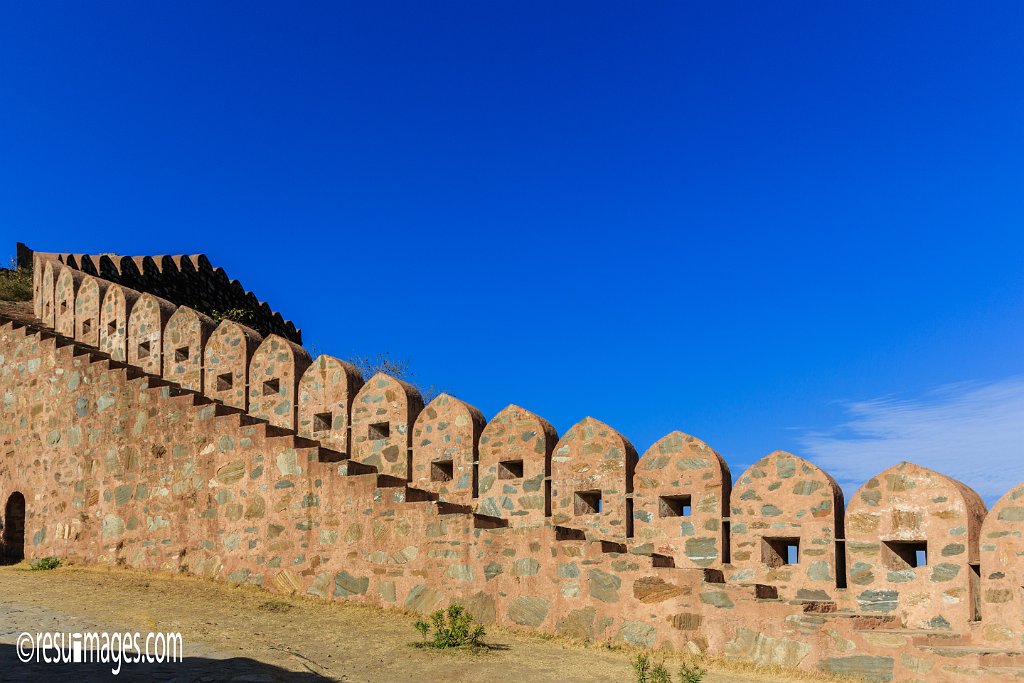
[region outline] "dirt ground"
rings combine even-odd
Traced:
[[[150,574],[130,570],[72,566],[48,571],[29,571],[25,564],[0,568],[0,677],[4,680],[87,680],[91,677],[118,680],[280,681],[287,680],[366,682],[481,681],[536,682],[635,682],[630,661],[635,652],[579,644],[496,628],[489,629],[486,641],[497,648],[479,654],[413,648],[418,639],[412,615],[349,604],[279,596],[251,587],[240,587],[188,577]],[[70,632],[74,629],[182,632],[186,664],[157,665],[124,664],[116,678],[99,665],[88,671],[72,665],[21,664],[11,647],[21,631]],[[713,670],[704,677],[706,683],[813,680],[804,676],[789,677],[778,673]]]

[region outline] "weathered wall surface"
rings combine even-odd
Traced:
[[[1024,484],[1016,487],[1000,499],[989,512],[982,525],[980,543],[981,602],[980,611],[985,617],[984,634],[987,640],[1002,643],[1016,644],[1024,642]]]
[[[922,467],[904,461],[868,481],[852,498],[847,513],[849,527],[847,531],[850,585],[862,610],[880,613],[897,613],[909,627],[951,630],[954,624],[966,625],[976,620],[979,580],[973,566],[978,562],[978,540],[986,508],[977,494],[959,482]]]
[[[249,365],[249,385],[248,412],[255,417],[267,420],[271,424],[294,431],[297,423],[299,386],[302,375],[311,362],[309,355],[303,348],[277,335],[271,335],[264,339],[254,353]]]
[[[546,420],[516,405],[509,405],[495,416],[484,428],[479,441],[479,486],[478,509],[481,514],[504,519],[513,527],[535,526],[545,524],[550,513],[550,491],[551,455],[558,438],[556,430]]]
[[[422,398],[417,390],[408,384],[379,372],[359,390],[353,401],[351,419],[351,437],[352,459],[363,464],[376,468],[377,472],[407,480],[411,479],[411,464],[410,455],[412,426],[423,406]]]
[[[664,437],[651,446],[637,464],[632,488],[636,495],[634,507],[634,538],[640,544],[637,548],[670,558],[676,567],[706,567],[719,566],[728,560],[723,554],[728,541],[725,521],[729,515],[728,502],[732,483],[729,468],[720,455],[700,440],[677,431]]]
[[[440,500],[471,505],[478,494],[477,475],[478,456],[477,445],[486,420],[480,411],[454,397],[441,393],[417,415],[413,430],[411,458],[412,466],[412,482],[416,487],[436,493]]]
[[[511,405],[486,424],[480,412],[451,396],[441,396],[424,409],[416,389],[384,374],[363,382],[353,367],[326,356],[311,364],[304,350],[278,336],[265,338],[227,321],[205,336],[211,323],[156,296],[97,281],[104,290],[99,346],[127,355],[129,366],[48,333],[8,324],[0,326],[0,379],[2,383],[0,502],[25,495],[25,553],[31,557],[57,555],[262,585],[271,590],[394,606],[424,612],[461,600],[482,622],[515,625],[582,638],[625,641],[642,646],[701,649],[742,660],[908,681],[1013,680],[1022,637],[1020,486],[1005,497],[987,517],[978,496],[961,483],[904,462],[866,483],[845,511],[841,493],[829,475],[793,454],[775,452],[755,464],[733,485],[727,464],[709,445],[676,431],[663,438],[640,459],[627,439],[604,423],[587,417],[560,438],[547,421]],[[60,270],[43,266],[35,306],[43,314],[62,299],[82,315],[95,315],[96,291],[89,288],[82,303],[56,291]],[[894,558],[905,560],[926,543],[924,565],[893,569]],[[15,544],[20,521],[7,519],[0,550]],[[69,328],[82,344],[94,344],[92,331],[75,319]],[[798,547],[792,563],[780,554],[779,539]],[[209,379],[231,374],[227,388]],[[441,462],[440,480],[428,474]]]
[[[834,599],[838,575],[843,572],[836,562],[836,539],[842,537],[843,517],[843,498],[841,489],[829,475],[811,463],[789,453],[777,451],[753,464],[739,479],[731,496],[731,545],[732,563],[735,569],[730,575],[731,580],[748,581],[779,586],[784,598],[813,601]]]
[[[351,401],[363,384],[363,378],[357,369],[349,363],[327,355],[320,355],[301,377],[299,388],[299,420],[298,431],[302,436],[317,440],[324,446],[348,457],[351,451],[349,441]]]

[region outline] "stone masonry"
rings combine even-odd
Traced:
[[[733,483],[728,465],[707,443],[674,430],[640,457],[624,435],[588,416],[559,438],[551,424],[513,404],[488,421],[473,406],[445,394],[425,406],[414,387],[384,374],[364,380],[351,365],[327,355],[314,360],[292,339],[225,320],[217,324],[180,297],[198,280],[192,271],[216,272],[204,257],[119,257],[36,253],[31,310],[0,316],[0,384],[2,388],[0,484],[0,555],[9,560],[53,555],[261,586],[269,590],[427,612],[458,601],[484,624],[501,624],[596,641],[620,641],[639,646],[707,652],[742,661],[861,676],[874,681],[1019,681],[1024,671],[1024,484],[1013,489],[990,511],[966,485],[910,463],[900,463],[866,482],[845,507],[841,490],[826,472],[793,454],[777,451],[756,462]]]

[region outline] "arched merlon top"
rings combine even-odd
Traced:
[[[135,290],[109,282],[101,304],[100,318],[99,349],[104,352],[109,353],[114,361],[126,361],[128,357],[128,326],[131,312],[141,294]]]
[[[93,255],[35,253],[34,258],[48,259],[79,271],[100,276],[115,283],[130,287],[209,314],[230,309],[244,309],[253,316],[252,326],[265,332],[279,334],[297,343],[301,343],[301,333],[291,321],[286,320],[240,286],[236,288],[228,285],[228,279],[221,269],[214,269],[207,258],[203,254],[189,255],[126,256],[111,254]]]
[[[55,263],[58,268],[60,263],[51,256],[34,252],[32,256],[33,292],[33,310],[35,316],[52,327],[52,309]],[[49,322],[44,316],[43,306],[46,300],[50,301],[51,309]],[[49,271],[48,291],[44,290],[43,283],[43,275]]]
[[[966,543],[969,562],[976,562],[978,540],[987,509],[981,498],[973,489],[950,477],[909,462],[902,462],[869,479],[852,497],[847,512],[848,528],[847,535],[850,540],[872,538],[895,540],[908,540],[942,538],[952,531],[954,536],[963,536]]]
[[[982,525],[979,547],[981,582],[981,612],[986,623],[985,632],[991,639],[1002,642],[1019,642],[1024,632],[1024,603],[1021,599],[1021,588],[1024,584],[1024,484],[1020,484],[1002,497],[988,513]]]
[[[634,537],[642,549],[651,553],[673,557],[676,567],[706,567],[723,562],[724,532],[723,517],[727,517],[732,480],[728,466],[719,454],[701,440],[675,430],[659,440],[648,449],[638,462],[633,479],[634,511]]]
[[[60,334],[70,337],[75,337],[75,304],[79,288],[84,280],[90,276],[66,266],[62,266],[57,273],[54,292],[54,329]]]
[[[479,440],[479,490],[478,511],[482,514],[509,519],[512,526],[533,526],[541,524],[550,512],[548,493],[545,488],[545,478],[551,474],[551,456],[559,437],[552,424],[520,406],[508,405],[486,424]]]
[[[85,276],[80,284],[75,302],[75,339],[96,347],[100,346],[101,309],[108,282],[102,279],[91,276]]]
[[[972,489],[944,475],[908,462],[902,462],[870,479],[852,496],[847,512],[847,563],[850,588],[856,589],[865,608],[894,614],[912,628],[944,628],[952,623],[967,622],[973,618],[977,587],[969,565],[978,560],[978,540],[985,511],[984,503]],[[884,603],[871,603],[880,594],[889,596]]]
[[[782,450],[773,452],[750,466],[737,480],[733,492],[731,510],[732,515],[756,515],[761,514],[745,501],[759,501],[784,510],[790,510],[801,519],[808,514],[815,519],[833,519],[838,532],[842,531],[843,492],[833,477],[812,462]],[[806,508],[809,500],[821,501],[814,508]]]
[[[551,503],[553,524],[583,530],[589,539],[620,542],[632,536],[632,501],[628,498],[638,457],[636,450],[626,438],[609,426],[589,416],[569,429],[559,441],[553,453],[551,471],[552,490]]]
[[[412,425],[423,408],[422,396],[414,386],[383,373],[377,373],[360,389],[353,402],[351,417],[351,437],[352,459],[376,467],[379,473],[410,480],[412,475],[410,453]]]
[[[350,453],[349,433],[351,406],[352,401],[363,384],[363,379],[357,368],[346,362],[328,355],[320,355],[306,370],[299,383],[299,407],[298,430],[301,435],[318,440],[328,448],[347,455]]]
[[[420,413],[415,420],[412,439],[412,481],[414,486],[435,492],[445,501],[471,504],[477,490],[475,464],[477,460],[477,445],[486,421],[482,413],[474,407],[443,392],[432,400]]]
[[[738,478],[731,494],[731,559],[736,570],[730,576],[731,580],[748,581],[778,585],[784,598],[828,600],[841,581],[842,566],[837,557],[835,541],[843,535],[843,492],[833,478],[813,463],[787,452],[775,451],[755,463]]]
[[[229,320],[222,320],[207,340],[204,352],[204,391],[207,395],[222,401],[226,404],[245,410],[248,408],[248,381],[249,365],[254,354],[262,341],[262,337],[255,331],[239,323]]]
[[[163,375],[165,379],[176,382],[186,389],[203,392],[203,354],[208,339],[216,324],[211,318],[186,306],[179,306],[166,323],[163,340]]]
[[[728,493],[732,487],[732,476],[727,463],[717,452],[700,439],[679,431],[674,431],[655,442],[639,460],[634,477],[633,491],[638,495],[660,490],[687,488],[712,489],[725,488],[726,496],[718,496],[717,509],[713,510],[705,503],[706,511],[725,516],[729,516]]]
[[[172,303],[148,293],[140,294],[130,313],[128,323],[128,363],[139,367],[151,374],[162,375],[163,328],[175,311],[175,307]]]
[[[276,334],[272,334],[265,338],[253,355],[249,368],[249,413],[255,417],[262,418],[279,427],[295,429],[297,421],[298,385],[301,377],[311,363],[310,357],[304,348]]]

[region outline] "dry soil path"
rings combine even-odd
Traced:
[[[232,681],[334,681],[384,683],[415,683],[436,681],[526,683],[631,683],[630,652],[590,647],[493,628],[486,639],[501,648],[481,654],[424,650],[409,645],[419,637],[412,628],[414,616],[355,605],[276,596],[252,587],[239,587],[191,578],[103,568],[63,567],[50,571],[29,571],[23,565],[0,568],[0,680],[86,681],[91,680]],[[82,631],[182,632],[186,663],[157,665],[123,664],[116,678],[105,665],[22,664],[13,645],[21,632]],[[786,676],[713,671],[704,678],[705,683],[786,682]]]

